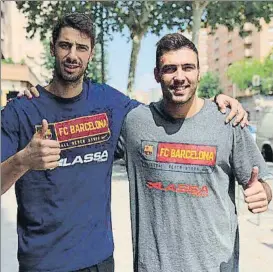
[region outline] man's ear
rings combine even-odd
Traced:
[[[200,72],[199,70],[198,75],[198,82],[200,82],[201,77]]]
[[[160,83],[160,77],[159,70],[156,66],[154,69],[154,77],[157,83]]]
[[[51,41],[50,44],[50,52],[52,57],[56,56],[55,55],[55,51],[53,41]]]
[[[95,53],[94,54],[95,50],[94,48],[92,49],[91,50],[89,57],[89,61],[88,59],[89,62],[92,61],[93,58]]]

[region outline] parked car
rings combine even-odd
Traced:
[[[256,142],[263,156],[266,161],[273,162],[273,107],[269,108],[266,108],[263,116],[259,122],[258,121],[256,136]]]

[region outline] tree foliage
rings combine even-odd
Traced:
[[[137,62],[142,40],[148,32],[159,35],[164,28],[173,29],[173,30],[178,28],[183,31],[187,30],[193,32],[193,40],[197,46],[200,27],[211,27],[212,31],[217,28],[218,24],[226,25],[229,30],[239,26],[241,35],[247,35],[243,27],[246,22],[252,22],[259,30],[260,26],[260,18],[264,18],[268,23],[273,12],[273,5],[272,1],[207,1],[196,0],[192,1],[175,1],[161,0],[157,1],[139,0],[134,1],[17,1],[17,5],[27,16],[29,20],[27,30],[31,36],[38,31],[43,39],[56,21],[63,14],[73,11],[77,11],[86,13],[90,15],[99,27],[100,31],[98,36],[101,47],[102,79],[105,65],[103,45],[112,38],[111,32],[121,32],[125,29],[129,29],[129,35],[128,40],[132,40],[132,46],[129,69],[127,90],[130,95],[134,85]]]
[[[193,36],[192,39],[195,44],[198,45],[198,34],[201,27],[211,27],[212,32],[220,25],[224,25],[228,28],[229,32],[238,26],[240,35],[243,36],[249,34],[244,29],[244,25],[248,22],[254,24],[259,31],[261,29],[260,18],[264,18],[267,23],[270,22],[273,12],[273,1],[208,1],[194,0],[192,1],[166,1],[172,5],[167,6],[166,18],[167,18],[166,24],[169,26],[178,25],[182,30],[192,31]]]
[[[214,73],[210,72],[209,72],[202,76],[202,77],[199,84],[198,91],[198,97],[209,98],[214,96],[220,93],[222,93],[222,90],[220,86],[220,81],[218,75]]]
[[[110,21],[107,20],[108,12],[107,6],[109,5],[109,2],[99,1],[29,1],[17,1],[17,7],[28,17],[28,24],[26,29],[30,38],[33,38],[36,33],[39,33],[41,41],[47,40],[45,43],[49,40],[53,27],[59,18],[65,14],[75,12],[75,11],[84,13],[90,16],[97,26],[99,31],[97,37],[97,42],[94,62],[88,65],[88,75],[93,77],[94,75],[93,81],[104,82],[106,81],[106,64],[107,60],[105,52],[105,47],[112,35],[104,35],[105,32],[109,32],[110,28]],[[54,67],[50,54],[49,49],[45,54],[46,59],[45,66],[51,69]],[[47,46],[49,45],[43,44]]]
[[[271,54],[263,61],[255,59],[246,59],[233,63],[229,68],[227,72],[228,78],[234,83],[242,90],[248,89],[255,90],[255,88],[252,84],[252,80],[254,75],[260,76],[261,85],[258,88],[262,94],[273,94],[273,59]]]

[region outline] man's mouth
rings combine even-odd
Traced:
[[[78,67],[79,69],[79,65],[77,64],[78,65],[74,64],[64,64],[64,67],[65,71],[70,72],[68,73],[73,73]]]
[[[189,87],[191,86],[189,85],[184,85],[182,86],[173,86],[172,89],[176,92],[178,92],[183,91]]]

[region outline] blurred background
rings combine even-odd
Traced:
[[[160,86],[154,81],[153,70],[155,63],[156,42],[164,35],[171,32],[181,32],[195,43],[199,51],[201,78],[198,94],[203,97],[211,97],[219,93],[224,93],[238,99],[249,113],[250,123],[249,129],[257,143],[260,150],[267,162],[270,170],[273,174],[273,1],[143,1],[1,1],[1,108],[5,106],[8,99],[15,97],[18,91],[39,84],[44,85],[51,81],[54,61],[50,54],[49,47],[53,25],[61,15],[77,11],[86,13],[93,19],[97,28],[97,40],[95,48],[95,57],[86,72],[86,76],[95,82],[105,82],[124,93],[145,103],[159,100],[161,96]],[[245,208],[239,186],[236,194],[241,230],[242,265],[240,271],[272,271],[273,263],[273,214],[272,203],[268,212],[262,215],[252,215]],[[132,262],[128,194],[128,185],[123,162],[119,161],[115,164],[113,174],[113,226],[115,235],[117,272],[130,272]],[[13,188],[1,198],[2,254],[1,272],[17,271],[16,205]]]

